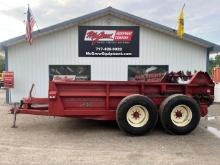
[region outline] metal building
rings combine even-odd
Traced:
[[[210,53],[216,52],[220,51],[220,46],[196,37],[186,34],[184,35],[184,39],[177,38],[175,30],[153,22],[110,7],[99,11],[42,29],[40,32],[37,31],[33,33],[33,45],[29,46],[25,40],[25,35],[14,38],[1,43],[1,49],[4,50],[6,59],[6,69],[10,71],[14,71],[15,77],[15,88],[11,90],[12,101],[18,101],[24,96],[28,94],[28,91],[32,83],[35,83],[36,87],[34,96],[47,97],[48,81],[58,74],[65,75],[70,75],[75,74],[76,79],[99,80],[129,80],[134,78],[135,74],[139,74],[144,71],[146,72],[155,70],[164,71],[177,71],[181,70],[188,71],[192,71],[199,70],[206,71],[208,66],[208,58]],[[100,33],[104,34],[100,37]]]

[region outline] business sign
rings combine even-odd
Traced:
[[[162,76],[169,71],[169,66],[167,65],[129,65],[128,68],[128,80],[143,80],[155,78],[158,78]]]
[[[49,65],[49,79],[50,81],[55,80],[90,80],[91,78],[91,66],[89,65]]]
[[[4,88],[14,88],[14,72],[8,71],[4,71],[3,74],[3,80]]]
[[[79,26],[78,34],[79,38],[79,57],[139,57],[139,27],[135,26]]]

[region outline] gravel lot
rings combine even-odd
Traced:
[[[8,113],[9,106],[4,105],[4,94],[1,90],[0,95],[1,102],[0,111],[0,165],[9,164],[23,165],[38,164],[112,164],[170,164],[205,164],[215,165],[220,164],[220,104],[215,104],[209,108],[210,112],[208,118],[203,118],[195,131],[188,135],[182,136],[177,136],[169,135],[163,132],[162,128],[158,127],[148,135],[139,137],[132,137],[125,134],[119,130],[116,123],[67,118],[58,118],[38,116],[22,115],[18,115],[17,122],[18,128],[14,129],[11,127],[13,116]]]

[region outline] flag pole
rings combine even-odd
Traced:
[[[185,3],[184,3],[182,8],[179,14],[177,24],[178,22],[176,34],[179,38],[183,39],[184,33],[184,11]]]
[[[184,2],[182,9],[182,11],[185,7],[185,4]]]
[[[184,3],[182,7],[182,11],[184,9],[186,4]],[[174,29],[176,29],[178,24],[178,23],[177,21]]]

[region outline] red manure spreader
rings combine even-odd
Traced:
[[[130,81],[76,81],[65,79],[67,80],[54,80],[49,82],[48,98],[36,98],[31,96],[33,85],[30,91],[29,97],[22,99],[19,106],[14,106],[11,110],[14,115],[14,125],[15,127],[16,113],[25,114],[51,116],[71,117],[100,120],[111,120],[116,121],[120,129],[132,135],[142,135],[151,131],[159,120],[167,133],[182,135],[189,133],[195,129],[200,121],[200,116],[204,117],[208,112],[208,107],[213,103],[214,97],[214,83],[207,73],[203,72],[198,72],[192,75],[181,72],[172,72],[161,75],[158,78],[157,75],[145,77],[146,79]],[[178,80],[185,80],[181,82]]]

